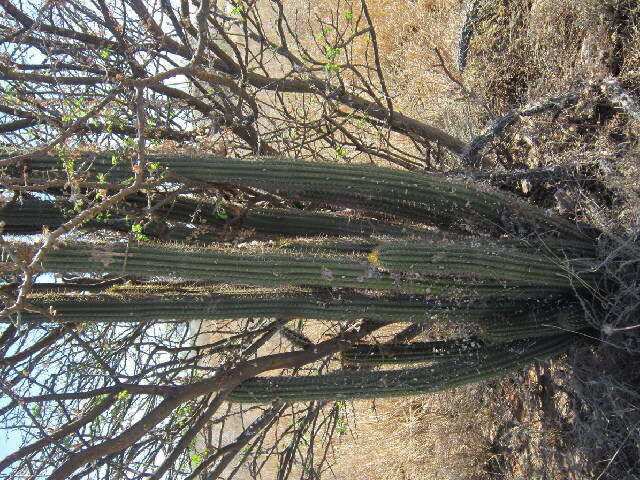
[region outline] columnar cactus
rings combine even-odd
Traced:
[[[347,287],[374,290],[389,290],[407,293],[463,297],[507,296],[516,297],[541,297],[553,294],[561,290],[558,286],[537,279],[506,284],[499,278],[460,278],[444,276],[426,276],[382,271],[364,258],[348,256],[282,254],[271,251],[266,253],[247,250],[178,248],[161,245],[115,245],[104,247],[95,244],[87,245],[77,244],[70,246],[61,246],[49,253],[43,264],[46,270],[54,272],[107,272],[117,274],[175,276],[187,279],[221,281],[239,284],[275,287],[288,285],[326,287]]]
[[[53,231],[75,214],[73,206],[70,202],[56,202],[27,197],[0,208],[0,222],[3,222],[3,232],[10,234],[20,235],[41,233],[44,226]],[[191,239],[213,241],[213,235],[199,232],[194,228],[187,225],[191,217],[199,207],[198,202],[180,200],[169,206],[159,209],[158,214],[170,219],[179,220],[170,226],[164,222],[150,221],[144,223],[139,233],[156,238],[160,238],[172,241],[184,241]],[[122,232],[131,232],[133,223],[123,215],[107,212],[100,217],[86,222],[85,226],[94,229],[107,229]],[[126,200],[133,204],[142,202],[143,196],[132,196]],[[210,215],[206,217],[210,221],[216,217]],[[218,224],[222,226],[223,222],[218,219]]]
[[[549,216],[543,211],[518,200],[474,186],[424,174],[419,175],[409,172],[366,165],[300,162],[286,159],[268,158],[251,161],[205,156],[154,155],[148,161],[166,168],[167,175],[175,175],[204,181],[254,187],[304,200],[320,202],[336,206],[360,208],[364,211],[429,222],[446,227],[456,226],[465,221],[479,228],[494,232],[498,229],[542,233],[556,232],[569,239],[589,240],[574,224],[559,217]],[[132,176],[130,165],[123,161],[114,165],[111,154],[82,156],[75,161],[77,169],[85,168],[94,173],[106,174],[108,181],[121,181]],[[29,159],[29,166],[35,170],[50,170],[62,164],[58,158],[51,156],[40,156]]]
[[[363,218],[353,218],[340,215],[297,210],[257,209],[252,209],[247,214],[244,220],[244,224],[247,228],[254,229],[259,232],[290,237],[315,236],[323,235],[333,237],[367,237],[386,236],[400,238],[407,237],[422,238],[430,236],[431,232],[427,230],[413,226],[404,225]]]
[[[495,341],[507,341],[520,338],[548,336],[556,335],[560,332],[577,331],[589,326],[582,306],[576,303],[557,307],[535,308],[530,311],[508,317],[498,318],[485,318],[479,322],[485,338]]]
[[[453,244],[444,246],[414,242],[412,243],[391,243],[383,244],[372,253],[378,265],[390,271],[439,272],[455,272],[461,274],[473,274],[506,280],[538,282],[559,287],[569,287],[575,279],[568,273],[574,270],[561,259],[555,259],[521,252],[498,245],[479,248]],[[595,279],[595,274],[588,272],[581,274],[583,279]]]
[[[588,261],[595,256],[596,244],[584,230],[570,222],[521,201],[482,187],[422,174],[356,164],[313,163],[274,158],[247,160],[206,156],[150,155],[151,175],[174,185],[191,180],[216,186],[258,189],[267,198],[279,198],[276,209],[259,204],[239,208],[234,219],[225,219],[210,208],[214,205],[181,195],[157,209],[154,214],[181,227],[185,233],[157,238],[178,240],[178,244],[127,242],[80,244],[57,243],[46,255],[41,269],[51,272],[102,272],[140,277],[167,277],[243,286],[243,292],[209,290],[206,294],[147,296],[128,288],[88,299],[75,296],[35,296],[29,301],[56,313],[48,320],[61,322],[106,321],[176,321],[244,318],[315,319],[331,321],[362,319],[383,323],[406,322],[429,324],[440,321],[475,323],[479,328],[479,341],[452,340],[401,345],[356,345],[344,352],[343,362],[361,364],[436,362],[424,368],[381,372],[367,370],[311,377],[272,377],[247,380],[231,394],[233,400],[243,402],[322,400],[401,395],[433,391],[494,377],[558,352],[576,339],[564,333],[589,326],[574,294],[586,295],[595,289],[600,277]],[[64,220],[59,205],[33,198],[0,210],[8,232],[31,233],[43,225],[54,228]],[[97,174],[111,185],[131,178],[131,165],[124,161],[113,161],[110,153],[74,157],[74,172]],[[186,246],[196,209],[208,226],[207,248]],[[32,176],[49,175],[61,166],[58,157],[40,155],[27,161]],[[231,225],[258,239],[242,247],[221,243]],[[295,348],[313,349],[312,341],[285,326],[280,330]],[[145,209],[146,195],[127,198],[127,208]],[[39,314],[25,311],[22,322],[38,322]],[[93,229],[101,227],[96,221],[88,223]],[[109,226],[117,229],[118,217]],[[318,210],[294,209],[294,205]]]
[[[303,349],[308,349],[313,347],[313,342],[307,337],[301,333],[288,327],[284,324],[280,329],[281,335],[285,338],[295,347]]]
[[[3,222],[3,232],[9,234],[21,235],[26,234],[34,234],[42,232],[43,227],[52,228],[56,228],[65,221],[65,217],[61,207],[50,201],[46,201],[33,198],[22,198],[8,203],[0,208],[0,222]],[[65,206],[71,206],[65,202]]]

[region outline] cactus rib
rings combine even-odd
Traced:
[[[290,342],[293,346],[298,348],[305,349],[311,348],[314,344],[310,339],[301,333],[290,328],[284,325],[280,327],[280,332],[282,336]]]
[[[466,355],[482,348],[482,342],[470,340],[448,340],[444,341],[416,342],[405,344],[390,344],[386,343],[377,345],[358,344],[341,353],[343,361],[350,364],[369,365],[417,363],[455,358]]]
[[[411,237],[421,238],[430,235],[429,231],[415,227],[389,223],[381,221],[363,218],[352,218],[334,214],[302,211],[303,210],[254,209],[248,212],[243,222],[244,226],[262,233],[266,233],[296,237],[325,235],[335,237],[370,237],[374,236]]]
[[[41,233],[43,226],[53,230],[63,223],[65,219],[61,208],[52,202],[33,198],[26,198],[21,201],[13,202],[0,209],[0,221],[4,222],[3,229],[3,233],[19,235]]]
[[[565,331],[574,332],[588,327],[583,308],[577,304],[562,307],[537,309],[518,315],[506,317],[502,316],[497,316],[493,318],[486,318],[480,321],[483,337],[489,340],[502,342],[519,338],[551,336]]]
[[[442,247],[426,244],[425,243],[386,243],[378,247],[376,254],[380,267],[391,270],[445,273],[454,272],[464,274],[473,274],[515,281],[536,281],[563,287],[571,287],[572,280],[567,267],[542,256],[522,253],[514,250],[500,249],[493,247],[473,247],[454,244]],[[593,279],[595,274],[587,272],[580,277],[584,280]]]
[[[65,216],[65,210],[71,211],[73,206],[70,202],[55,203],[50,201],[35,199],[26,199],[19,203],[16,203],[0,209],[0,221],[4,222],[4,233],[20,235],[41,233],[43,226],[53,230],[68,220],[69,215]],[[162,222],[147,222],[140,233],[156,238],[173,241],[183,241],[197,239],[201,241],[211,241],[215,238],[210,234],[197,232],[197,230],[182,223],[176,223],[169,225]],[[114,214],[99,220],[91,220],[82,225],[91,229],[106,229],[126,233],[131,232],[131,223],[122,215]]]

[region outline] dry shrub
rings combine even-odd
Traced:
[[[568,359],[565,374],[556,378],[557,387],[571,394],[570,409],[566,417],[570,434],[568,444],[576,459],[582,459],[573,465],[574,472],[583,474],[574,478],[597,478],[601,480],[640,479],[640,391],[639,387],[640,357],[637,334],[623,336],[618,334],[604,338],[608,342],[598,347],[578,349]]]
[[[640,153],[638,138],[638,121],[624,112],[602,88],[604,78],[615,77],[625,91],[636,96],[640,90],[640,4],[624,0],[583,0],[576,2],[565,0],[503,0],[483,3],[474,29],[465,81],[490,108],[479,116],[478,125],[487,124],[511,109],[570,92],[580,95],[577,104],[564,109],[521,119],[504,134],[500,142],[485,150],[483,165],[492,168],[546,168],[560,165],[574,170],[575,176],[560,178],[538,185],[527,194],[547,209],[555,206],[554,194],[561,187],[575,206],[574,217],[607,232],[632,231],[640,220],[637,209],[639,178],[637,164]]]

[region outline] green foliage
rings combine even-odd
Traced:
[[[224,200],[219,200],[215,205],[214,210],[215,208],[215,213],[220,219],[225,220],[229,219],[229,215],[225,207],[226,203]]]
[[[244,6],[240,3],[232,3],[235,7],[230,11],[230,15],[237,17],[242,17],[244,12]]]
[[[107,46],[100,50],[99,55],[101,58],[106,60],[107,59],[112,55],[108,46]]]
[[[340,160],[341,159],[347,154],[346,150],[341,147],[336,147],[334,148],[336,159]]]
[[[195,452],[191,454],[189,458],[192,470],[198,467],[207,456],[210,452],[206,449],[204,450],[199,452]]]
[[[140,223],[136,223],[131,226],[131,232],[133,233],[134,237],[137,241],[144,242],[149,242],[150,238],[142,232],[144,231],[144,225]]]

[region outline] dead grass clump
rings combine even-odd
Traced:
[[[488,101],[497,112],[503,112],[509,108],[584,84],[610,73],[625,81],[637,75],[640,43],[638,32],[638,15],[640,11],[637,2],[625,0],[582,0],[578,2],[567,0],[502,0],[494,2],[483,2],[470,45],[469,64],[465,76],[474,89]]]
[[[457,32],[460,27],[459,2],[448,0],[422,0],[414,2],[404,1],[379,0],[370,3],[371,16],[375,18],[376,32],[380,45],[381,61],[397,103],[400,109],[422,120],[433,120],[440,109],[440,99],[447,96],[451,83],[437,66],[438,59],[434,49],[438,49],[451,65],[456,54],[457,44]]]
[[[491,449],[495,454],[487,465],[487,471],[495,478],[509,479],[538,478],[580,480],[585,479],[640,479],[639,449],[640,441],[640,390],[638,386],[640,359],[639,350],[630,351],[622,344],[612,342],[601,346],[589,345],[578,346],[565,357],[527,370],[521,375],[501,380],[495,390],[495,408],[503,414],[494,418]]]
[[[531,5],[527,2],[501,1],[497,2],[483,2],[478,17],[474,23],[465,76],[471,88],[480,94],[493,111],[503,112],[511,106],[520,103],[520,99],[525,97],[532,78],[540,75],[538,65],[532,62],[532,53],[524,35],[530,21]]]
[[[336,462],[332,469],[338,479],[352,479],[355,475],[362,480],[457,479],[461,478],[478,479],[487,478],[484,465],[490,453],[488,447],[488,436],[493,414],[490,403],[484,401],[483,388],[467,387],[451,391],[410,398],[378,400],[374,402],[355,401],[348,420],[352,430],[334,443]]]

